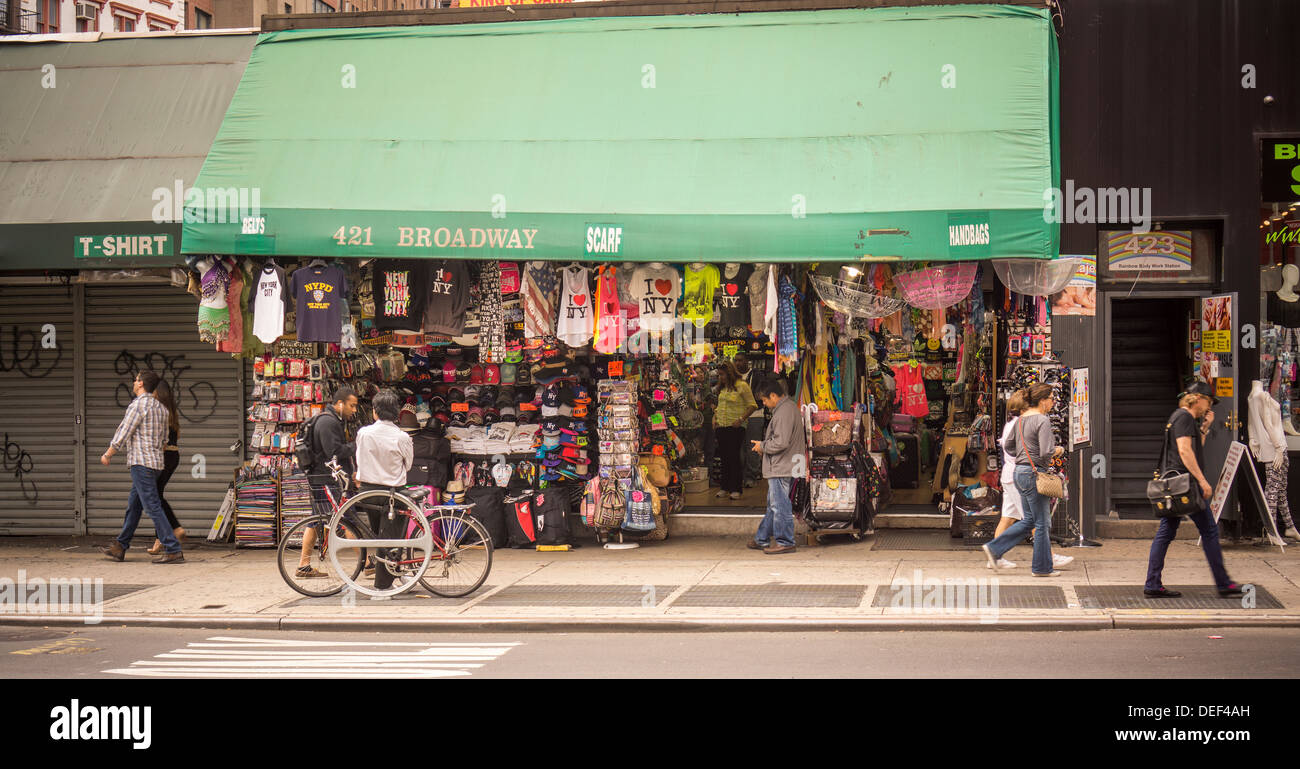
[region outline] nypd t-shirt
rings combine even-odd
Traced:
[[[344,271],[339,267],[327,265],[319,267],[303,267],[293,273],[291,281],[295,301],[297,341],[339,343],[341,339],[341,329],[343,312],[347,302],[347,284]]]

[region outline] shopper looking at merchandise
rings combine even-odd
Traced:
[[[326,464],[335,459],[351,476],[352,460],[355,446],[347,441],[344,423],[356,413],[359,399],[349,387],[343,386],[334,393],[332,404],[314,419],[311,430],[312,452],[313,461],[309,468],[305,468],[312,493],[313,506],[317,514],[331,515],[324,489],[333,484],[332,476]],[[328,576],[310,566],[310,559],[318,534],[317,529],[309,528],[304,534],[299,567],[295,576],[302,579]],[[341,495],[342,489],[333,488],[336,498]]]
[[[383,390],[371,401],[377,422],[360,429],[356,437],[356,454],[357,478],[363,490],[379,489],[388,490],[403,487],[413,462],[413,443],[411,437],[395,424],[400,414],[401,403],[397,394],[390,390]],[[366,505],[371,529],[379,538],[398,539],[402,537],[402,527],[405,523],[400,515],[389,519],[378,506]],[[392,584],[394,578],[385,565],[378,565],[375,571],[375,589],[387,590]],[[390,596],[372,596],[372,600],[384,600]]]
[[[1003,448],[1015,457],[1014,485],[1022,500],[1023,519],[1012,524],[999,536],[983,547],[990,568],[1006,568],[1003,555],[1025,538],[1030,531],[1034,531],[1032,570],[1034,576],[1050,577],[1060,575],[1053,566],[1066,565],[1067,561],[1053,562],[1049,530],[1051,513],[1049,499],[1037,492],[1037,468],[1047,468],[1052,457],[1063,454],[1065,449],[1056,445],[1049,415],[1055,402],[1053,386],[1039,382],[1026,389],[1026,401],[1031,405],[1021,413]]]
[[[739,499],[743,488],[743,442],[749,418],[758,408],[749,386],[733,363],[727,361],[720,366],[716,408],[713,417],[713,426],[716,432],[716,449],[721,461],[722,478],[720,491],[716,495],[719,499],[728,496],[733,500]]]
[[[161,380],[154,371],[145,371],[136,376],[133,383],[134,400],[129,405],[108,449],[100,458],[102,465],[109,467],[113,454],[126,450],[132,484],[122,530],[117,539],[101,550],[110,560],[123,561],[143,511],[147,511],[154,524],[157,537],[166,552],[154,558],[152,562],[162,564],[184,563],[184,557],[180,546],[167,522],[159,496],[157,479],[165,467],[164,446],[167,435],[168,409],[153,395]]]
[[[1202,446],[1213,420],[1211,408],[1217,400],[1208,384],[1197,381],[1180,395],[1179,408],[1173,412],[1166,425],[1166,465],[1158,470],[1162,474],[1168,471],[1190,474],[1201,492],[1199,510],[1188,515],[1200,531],[1202,548],[1220,595],[1225,596],[1242,595],[1242,588],[1229,578],[1224,564],[1218,526],[1209,508],[1212,489],[1203,471],[1204,462]],[[1145,596],[1153,598],[1179,597],[1182,593],[1164,588],[1161,578],[1168,547],[1176,536],[1182,516],[1162,516],[1149,553],[1148,572],[1144,589]]]
[[[747,355],[739,351],[733,361],[744,382],[748,385],[752,394],[758,390],[757,386],[761,378],[759,372],[752,369]],[[744,487],[750,489],[761,477],[761,456],[756,453],[744,452],[745,462],[744,472],[745,476]],[[766,414],[762,408],[757,408],[750,416],[746,425],[746,438],[753,441],[762,439],[766,423]]]
[[[772,416],[763,441],[752,441],[753,450],[761,455],[763,475],[768,479],[768,496],[766,512],[754,539],[747,546],[752,549],[760,549],[769,554],[781,554],[795,552],[793,515],[790,495],[794,477],[806,477],[805,432],[798,407],[786,394],[784,386],[777,380],[768,380],[760,385],[759,392],[763,405],[772,410]]]
[[[168,409],[167,436],[164,448],[164,469],[159,475],[157,481],[158,494],[164,513],[176,539],[180,542],[184,541],[185,531],[176,518],[172,507],[165,497],[164,489],[180,463],[180,455],[178,447],[179,427],[178,413],[170,385],[162,378],[152,396]],[[154,544],[146,552],[155,556],[163,553],[162,542],[156,538]]]

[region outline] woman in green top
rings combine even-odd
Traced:
[[[724,362],[719,370],[719,388],[713,422],[716,435],[717,452],[720,457],[722,474],[721,489],[715,496],[721,498],[729,495],[732,500],[739,499],[743,488],[743,446],[748,418],[758,407],[750,388],[740,374],[734,363]]]

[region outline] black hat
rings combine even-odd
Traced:
[[[1182,395],[1193,394],[1209,397],[1213,404],[1218,404],[1219,399],[1215,394],[1212,387],[1208,383],[1201,381],[1196,381],[1185,389],[1183,393],[1179,396],[1181,400]]]

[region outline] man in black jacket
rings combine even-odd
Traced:
[[[353,477],[353,457],[355,450],[354,444],[348,441],[344,423],[355,414],[359,399],[349,387],[343,386],[334,393],[333,401],[315,421],[311,431],[313,464],[307,470],[315,512],[327,515],[331,513],[324,490],[328,486],[332,488],[337,501],[344,490],[333,487],[333,478],[326,464],[334,458],[348,474],[349,478]],[[324,577],[328,575],[310,566],[310,555],[314,548],[318,534],[315,528],[308,528],[304,534],[299,566],[295,577],[302,578]]]

